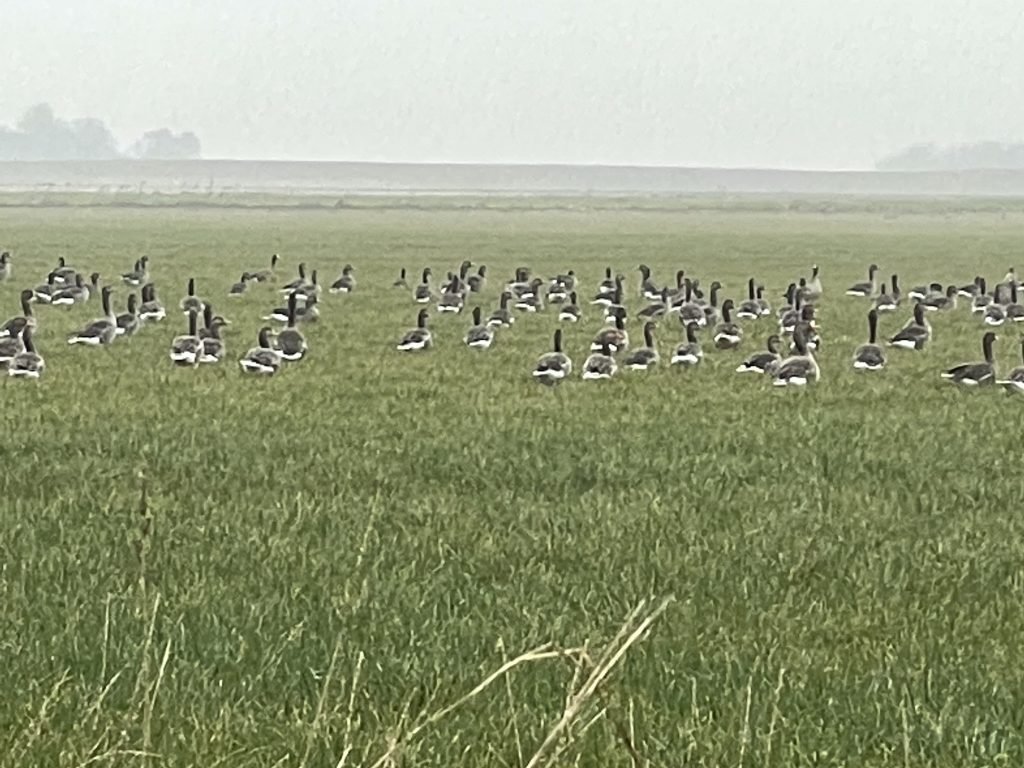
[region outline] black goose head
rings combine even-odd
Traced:
[[[288,327],[293,327],[295,322],[297,306],[297,294],[293,291],[288,295],[287,312],[288,317],[287,320]]]
[[[187,295],[191,297],[195,295],[195,277],[190,277],[187,284]]]
[[[645,281],[650,278],[651,271],[649,267],[644,264],[640,264],[638,268],[641,274],[642,279]]]
[[[459,273],[460,278],[465,279],[468,273],[471,263],[469,260],[464,260],[460,266]]]
[[[300,279],[305,280],[306,276],[306,265],[303,261],[298,266],[298,274]]]
[[[193,337],[196,336],[197,330],[197,312],[193,309],[189,311],[188,324],[188,335]]]
[[[694,322],[687,323],[686,329],[687,339],[688,343],[693,344],[697,344],[697,336],[698,324]]]
[[[625,331],[624,317],[620,314],[615,314],[615,327],[620,331]]]
[[[271,259],[271,269],[275,268],[279,261],[279,254],[275,253],[273,253]]]
[[[875,309],[871,309],[868,314],[868,320],[869,332],[868,343],[875,344],[877,339],[877,330],[878,314]]]
[[[480,326],[481,322],[481,309],[479,306],[475,306],[472,313],[473,321],[474,325]]]
[[[778,354],[781,342],[780,336],[773,334],[768,337],[767,342],[767,347],[768,351],[774,354]]]
[[[90,280],[93,287],[98,287],[99,282],[101,275],[97,272],[93,272],[90,276]]]
[[[24,350],[29,353],[33,353],[36,351],[33,340],[33,331],[32,327],[27,325],[22,331],[21,337]]]
[[[111,286],[104,286],[101,292],[101,299],[104,313],[107,317],[111,314],[110,303],[110,298],[113,290]]]
[[[953,285],[949,285],[946,290],[946,297],[952,299],[957,293],[957,287]]]
[[[421,281],[423,284],[427,284],[431,275],[431,269],[428,267],[423,270],[422,275]]]
[[[137,307],[137,295],[133,293],[128,296],[127,303],[127,309],[129,314],[134,315],[136,311]]]
[[[570,293],[570,302],[572,305],[576,305],[578,299],[577,298],[577,294],[575,291]]]
[[[727,323],[731,323],[731,312],[734,306],[733,299],[728,299],[722,304],[721,311],[723,322]]]
[[[612,268],[610,267],[606,267],[605,270],[605,280],[607,281],[611,281],[612,277]]]
[[[980,294],[984,295],[987,294],[987,283],[984,277],[978,277],[978,285]]]
[[[783,296],[786,300],[788,304],[792,306],[794,303],[794,295],[796,292],[796,283],[790,283],[787,288]]]
[[[402,267],[400,271],[400,279],[405,280],[406,278],[406,268]]]
[[[417,320],[417,324],[418,328],[423,329],[427,328],[427,322],[429,314],[428,310],[422,309],[418,314]]]
[[[677,289],[682,288],[684,284],[685,271],[681,269],[676,272],[676,279]]]
[[[315,268],[311,273],[311,282],[315,287],[318,283],[318,272]]]
[[[29,289],[21,290],[20,299],[23,315],[30,318],[32,313],[31,301],[34,295],[33,291]]]
[[[654,322],[649,322],[645,324],[643,331],[645,341],[645,345],[650,348],[654,348],[654,336],[653,336],[656,325]]]
[[[925,311],[922,303],[917,303],[914,307],[913,315],[915,324],[919,326],[924,326],[925,320]]]
[[[759,284],[756,289],[756,297],[759,301],[763,298],[763,294],[766,286]]]
[[[712,307],[716,307],[717,305],[718,293],[722,286],[718,281],[713,281],[710,287],[710,295],[709,302]]]
[[[554,334],[553,346],[554,352],[558,353],[562,353],[562,330],[557,328]]]
[[[899,289],[898,282],[898,275],[894,273],[891,277],[892,293],[898,293]]]
[[[870,280],[873,280],[875,275],[879,268],[877,264],[872,263],[869,267],[868,274]]]
[[[262,326],[258,333],[258,344],[262,349],[270,349],[270,342],[269,340],[272,329],[268,326]]]
[[[992,348],[994,343],[998,338],[994,331],[989,331],[984,334],[982,340],[983,352],[985,361],[991,365],[994,361]]]
[[[204,325],[206,329],[210,329],[213,317],[213,309],[211,304],[206,303],[203,308],[203,313]]]
[[[812,265],[812,279],[817,278],[819,274],[819,267],[817,264],[813,264],[815,265]]]
[[[487,269],[486,265],[481,265],[478,269],[478,274],[481,278],[486,277],[486,273]]]
[[[752,276],[748,281],[748,300],[755,300],[755,280]]]

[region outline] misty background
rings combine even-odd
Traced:
[[[304,0],[288,3],[278,0],[135,0],[4,0],[0,122],[15,130],[27,108],[44,101],[72,126],[80,117],[103,121],[121,154],[154,127],[201,138],[204,158],[421,162],[562,163],[870,170],[908,146],[947,148],[986,142],[980,156],[1018,165],[1024,132],[1024,100],[1017,97],[1024,74],[1024,18],[1018,0],[866,0],[838,5],[811,0],[717,0],[714,4],[672,0],[521,0]],[[945,163],[948,150],[908,153],[907,163]],[[72,132],[99,137],[101,126],[89,122]],[[949,157],[962,164],[970,153],[957,148]]]

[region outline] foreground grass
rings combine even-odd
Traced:
[[[940,368],[975,357],[981,330],[966,312],[936,319],[936,345],[927,354],[895,357],[891,369],[876,378],[853,375],[847,360],[864,333],[864,304],[840,295],[871,261],[900,272],[904,284],[1002,274],[1018,254],[1023,218],[976,215],[910,221],[867,216],[639,213],[0,211],[1,239],[16,249],[18,278],[0,288],[4,318],[16,312],[16,288],[36,282],[56,258],[116,275],[144,252],[167,304],[176,303],[188,275],[235,321],[227,341],[233,358],[250,347],[262,313],[280,301],[267,289],[233,304],[219,298],[243,270],[280,251],[288,274],[301,259],[331,278],[346,261],[357,266],[358,293],[325,299],[324,321],[309,331],[309,360],[268,382],[241,379],[233,364],[199,371],[170,370],[166,347],[184,329],[174,312],[165,325],[107,351],[67,348],[64,333],[97,310],[43,311],[38,342],[50,366],[39,386],[2,382],[3,486],[0,486],[0,765],[371,765],[390,749],[397,765],[525,766],[562,716],[583,655],[546,658],[514,667],[504,678],[410,738],[402,737],[469,691],[511,657],[546,644],[598,659],[633,609],[675,598],[557,741],[560,765],[1018,765],[1024,757],[1023,590],[1019,402],[995,392],[965,395],[942,385]],[[389,287],[399,267],[453,269],[464,257],[490,266],[493,277],[481,302],[495,306],[499,280],[522,263],[544,273],[576,268],[592,288],[606,263],[626,271],[645,260],[663,280],[681,266],[739,295],[748,275],[766,280],[773,294],[818,262],[830,293],[823,312],[825,380],[814,391],[777,392],[733,373],[739,353],[711,353],[701,368],[542,391],[529,380],[532,361],[547,348],[554,319],[523,317],[488,353],[460,345],[468,317],[436,319],[437,350],[421,357],[399,357],[393,341],[414,322],[415,305]],[[569,331],[569,351],[579,366],[598,318]],[[1016,340],[1005,332],[998,355],[1004,368],[1017,362]],[[771,328],[750,328],[744,351],[760,345]],[[672,322],[660,334],[663,350],[680,337]]]

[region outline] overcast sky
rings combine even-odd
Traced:
[[[50,101],[61,117],[93,116],[105,120],[124,143],[157,126],[197,132],[206,157],[418,161],[587,163],[844,169],[871,167],[878,158],[909,143],[1024,139],[1024,4],[1016,0],[477,0],[2,0],[0,48],[0,124],[12,124],[33,102]]]

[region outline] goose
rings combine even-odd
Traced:
[[[288,299],[288,318],[286,327],[276,335],[276,347],[284,361],[293,362],[301,360],[308,351],[308,346],[305,338],[301,332],[295,328],[297,301],[297,295],[293,292]]]
[[[686,283],[685,270],[680,269],[676,273],[676,287],[670,294],[670,313],[678,313],[680,308],[686,299]]]
[[[935,296],[943,295],[944,288],[941,283],[934,282],[929,284],[917,286],[911,289],[908,293],[908,299],[917,302]]]
[[[316,294],[308,298],[305,305],[296,309],[296,322],[301,323],[308,323],[317,322],[320,316],[319,301]]]
[[[522,295],[533,290],[530,280],[531,270],[525,267],[517,267],[512,280],[506,284],[503,290],[509,292],[514,298],[518,298]]]
[[[647,265],[641,264],[638,268],[641,274],[641,278],[640,293],[643,298],[652,301],[660,300],[662,292],[651,279],[651,270]]]
[[[656,324],[648,321],[643,328],[645,346],[635,349],[625,358],[623,365],[630,370],[639,371],[645,371],[658,364],[660,359],[654,340],[654,331]]]
[[[884,351],[877,343],[877,331],[878,313],[877,309],[873,309],[867,314],[869,331],[867,343],[857,347],[853,357],[853,367],[857,370],[877,371],[882,369],[886,363],[886,357]]]
[[[424,309],[419,312],[417,319],[417,327],[405,333],[397,344],[396,349],[403,351],[421,351],[429,349],[432,345],[433,340],[431,332],[427,327],[427,321],[429,314],[428,310]]]
[[[433,294],[430,284],[430,278],[432,274],[430,267],[424,269],[422,274],[421,283],[415,287],[413,294],[414,302],[422,304],[426,304],[432,302]]]
[[[797,287],[796,283],[790,283],[786,290],[782,296],[786,303],[780,306],[777,310],[777,316],[781,319],[788,313],[797,308],[796,299],[797,301]]]
[[[212,305],[207,304],[204,308],[203,315],[203,327],[200,328],[197,335],[202,340],[213,337],[219,338],[220,331],[225,327],[231,324],[229,320],[220,315],[214,315]]]
[[[875,300],[874,305],[875,310],[880,313],[889,312],[893,312],[898,309],[900,302],[898,282],[898,276],[894,273],[891,278],[892,282],[892,290],[888,291],[883,284],[880,294]]]
[[[24,349],[12,357],[7,364],[7,372],[10,377],[39,379],[45,368],[45,361],[35,348],[33,341],[33,331],[32,327],[25,327],[21,339]]]
[[[533,371],[533,377],[541,383],[549,386],[554,385],[570,376],[572,372],[572,361],[562,350],[562,329],[557,329],[554,334],[553,351],[545,353],[539,357]]]
[[[9,319],[0,328],[0,338],[20,336],[26,327],[35,327],[36,323],[31,303],[34,291],[26,289],[21,292],[20,299],[22,314]]]
[[[240,297],[247,291],[252,275],[248,272],[243,272],[240,277],[239,281],[233,284],[229,289],[228,296],[234,298]]]
[[[761,316],[770,316],[772,311],[770,304],[767,299],[763,298],[763,294],[765,289],[764,285],[758,285],[756,292],[756,299],[760,309]]]
[[[1024,393],[1024,364],[1012,370],[1006,379],[995,382],[1004,387],[1007,391],[1015,393]],[[1024,339],[1021,340],[1022,356],[1022,360],[1024,360]]]
[[[201,346],[198,359],[198,364],[214,364],[219,363],[226,353],[225,342],[221,339],[220,332],[221,325],[215,321],[211,321],[205,330],[205,332],[201,337]]]
[[[1015,322],[1020,322],[1024,321],[1024,306],[1018,303],[1018,284],[1015,282],[1010,284],[1011,295],[1010,302],[1005,308],[1005,313],[1006,319]]]
[[[534,290],[522,295],[516,299],[514,306],[517,310],[530,313],[535,313],[543,309],[544,307],[540,289],[544,282],[539,278],[535,278],[533,282]]]
[[[135,262],[133,270],[121,275],[122,281],[127,285],[133,287],[137,287],[146,283],[149,281],[148,262],[150,257],[144,256]]]
[[[561,304],[568,298],[568,289],[562,284],[556,280],[552,280],[547,289],[546,294],[546,299],[549,303],[556,304]]]
[[[626,331],[622,317],[616,317],[614,321],[614,326],[602,329],[597,335],[591,344],[590,349],[595,352],[600,351],[605,349],[609,349],[613,352],[620,352],[626,350],[629,345],[628,333]]]
[[[566,292],[571,292],[577,289],[578,285],[578,279],[574,270],[569,269],[565,274],[558,274],[552,281],[552,285],[559,284]]]
[[[285,284],[279,291],[282,295],[288,295],[306,285],[306,264],[302,261],[297,267],[298,277]]]
[[[612,294],[610,300],[604,307],[604,318],[605,322],[614,322],[615,317],[620,317],[625,321],[628,315],[627,309],[624,303],[621,286]]]
[[[979,293],[972,299],[971,308],[971,312],[977,314],[984,313],[988,306],[992,304],[994,300],[993,296],[987,292],[986,280],[982,277],[977,279],[979,280]]]
[[[584,363],[582,374],[582,380],[599,380],[610,379],[618,371],[618,366],[615,360],[611,355],[611,350],[606,342],[599,351],[593,352],[588,356]]]
[[[924,309],[919,302],[914,307],[913,319],[889,340],[889,346],[910,350],[921,351],[931,338],[931,327],[926,318]]]
[[[718,280],[712,282],[709,291],[709,301],[705,305],[702,300],[698,300],[702,307],[705,317],[705,326],[712,326],[718,323],[719,319],[718,298],[718,294],[723,286]]]
[[[941,377],[963,386],[972,387],[992,384],[995,380],[996,376],[992,345],[998,338],[994,332],[988,331],[983,335],[982,342],[984,361],[980,362],[957,365],[941,373]]]
[[[983,322],[985,325],[994,327],[1001,326],[1006,320],[1006,311],[1002,305],[993,301],[984,309]]]
[[[574,291],[569,294],[569,303],[559,306],[558,321],[576,323],[581,319],[581,311],[578,305],[577,298],[577,293]]]
[[[9,251],[3,251],[0,255],[0,282],[5,282],[9,280],[12,274],[11,261],[11,256]]]
[[[406,281],[407,274],[407,270],[403,266],[400,270],[399,276],[392,284],[392,288],[408,288],[407,279]]]
[[[494,337],[494,330],[487,325],[481,323],[481,308],[477,305],[473,310],[473,321],[474,325],[468,330],[464,338],[465,344],[470,347],[482,349],[488,349],[492,344]]]
[[[665,316],[669,306],[669,288],[662,288],[658,300],[644,308],[637,313],[637,318],[644,322],[648,321],[659,320]]]
[[[318,270],[313,269],[310,274],[310,280],[291,292],[296,295],[297,300],[307,303],[314,297],[319,297],[321,291],[321,287],[318,282]]]
[[[1011,266],[1008,270],[1003,279],[1003,281],[1009,285],[1019,285],[1016,275],[1015,268]]]
[[[677,346],[670,360],[670,364],[674,366],[692,367],[700,363],[703,358],[703,352],[697,337],[697,330],[700,326],[695,322],[691,322],[686,327],[686,334],[687,340]]]
[[[198,313],[193,309],[188,312],[188,334],[175,337],[172,341],[169,354],[171,361],[178,366],[197,366],[202,347],[202,341],[196,334]]]
[[[820,300],[823,293],[823,288],[820,276],[820,270],[818,264],[812,265],[812,274],[810,279],[806,285],[804,291],[804,298],[805,302],[814,302]]]
[[[54,294],[61,290],[55,283],[56,276],[55,272],[50,272],[47,277],[47,281],[37,286],[33,290],[33,296],[36,302],[42,304],[50,304]]]
[[[14,357],[25,349],[22,337],[22,335],[0,338],[0,369],[5,368]]]
[[[261,270],[250,273],[251,278],[257,282],[261,283],[273,281],[276,275],[276,267],[279,261],[279,254],[275,253],[271,256],[270,269]]]
[[[749,373],[770,374],[774,372],[781,360],[779,352],[781,341],[779,335],[773,334],[767,338],[766,351],[757,352],[742,362],[736,369],[736,373]]]
[[[112,311],[110,298],[112,291],[111,286],[104,286],[101,292],[101,299],[104,316],[91,322],[80,332],[69,337],[68,344],[84,344],[92,346],[108,345],[116,339],[117,319]]]
[[[815,317],[815,307],[812,305],[805,305],[801,308],[800,317],[791,334],[795,336],[797,332],[803,332],[807,348],[813,351],[819,350],[820,344],[820,336],[817,329],[817,325]],[[791,345],[791,349],[796,349],[795,341]]]
[[[127,311],[117,316],[116,321],[115,334],[118,336],[125,336],[130,337],[136,333],[140,325],[139,317],[137,313],[137,299],[136,294],[132,293],[127,297]]]
[[[779,325],[781,335],[791,335],[802,318],[803,314],[802,297],[798,292],[794,292],[793,306],[780,316]]]
[[[271,327],[265,326],[259,330],[257,346],[250,348],[239,361],[240,366],[245,373],[271,376],[276,373],[281,365],[281,354],[270,346]]]
[[[957,288],[953,285],[949,285],[946,290],[944,295],[932,296],[922,300],[917,303],[927,311],[948,311],[955,310],[957,306]]]
[[[798,328],[794,333],[795,353],[781,361],[772,375],[774,386],[804,386],[818,381],[820,377],[820,369],[813,355],[808,348],[803,330]]]
[[[608,307],[615,303],[615,299],[616,295],[621,295],[622,283],[622,275],[616,275],[609,286],[609,278],[602,282],[598,288],[598,292],[590,302],[593,305]],[[610,275],[611,270],[606,270],[606,275]]]
[[[464,298],[467,291],[467,284],[469,268],[472,266],[472,262],[468,260],[463,260],[456,275],[449,273],[449,278],[447,283],[441,285],[441,293],[460,293]]]
[[[74,280],[74,284],[59,290],[52,294],[49,303],[54,306],[69,306],[79,303],[83,303],[89,299],[90,293],[81,274],[76,274]]]
[[[986,292],[982,286],[984,279],[980,276],[975,276],[974,280],[969,284],[961,287],[957,289],[958,296],[971,299]]]
[[[868,281],[854,284],[846,290],[846,295],[860,297],[872,297],[877,291],[877,285],[876,274],[879,267],[875,264],[870,264],[868,272]]]
[[[296,307],[294,314],[294,318],[299,321],[306,322],[319,318],[318,300],[315,296],[311,296],[307,301],[305,306],[300,308],[296,305],[300,297],[297,293],[289,294],[288,304],[282,307],[277,307],[268,314],[261,318],[266,321],[274,321],[283,323],[287,323],[292,315],[292,311],[290,308],[292,301],[291,297],[295,295]]]
[[[66,265],[65,257],[58,257],[57,266],[54,271],[55,277],[55,283],[60,286],[68,285],[72,282],[77,271],[73,268]]]
[[[762,315],[761,307],[756,296],[756,290],[754,277],[748,280],[748,299],[741,303],[737,309],[737,318],[744,320],[754,320],[759,319]]]
[[[335,294],[341,293],[344,294],[352,293],[355,289],[356,285],[356,280],[354,276],[354,270],[351,264],[346,264],[337,280],[330,286],[329,291]],[[404,285],[404,269],[402,280]]]
[[[142,322],[158,322],[164,320],[166,316],[166,310],[157,298],[155,286],[153,283],[148,283],[142,287],[142,304],[139,309],[139,317]]]
[[[184,314],[194,311],[198,314],[203,311],[204,302],[197,297],[195,290],[195,278],[190,277],[187,284],[187,295],[180,301],[179,305]]]
[[[679,307],[679,319],[684,328],[690,324],[695,323],[700,327],[704,327],[707,323],[707,319],[702,306],[693,301],[693,284],[688,278],[684,286],[685,296],[684,301]]]
[[[492,328],[499,327],[510,327],[515,323],[515,318],[508,309],[508,305],[511,298],[511,294],[507,292],[502,292],[500,299],[500,306],[487,318],[487,325]]]
[[[465,296],[463,290],[463,285],[456,275],[444,290],[437,306],[438,313],[459,314],[463,311],[465,304]]]
[[[616,287],[616,282],[612,275],[613,275],[611,267],[606,267],[604,280],[598,285],[598,295],[605,294],[605,293],[610,294],[614,292]]]
[[[734,349],[741,344],[743,336],[743,329],[731,321],[731,312],[734,305],[732,299],[728,299],[723,304],[721,309],[722,321],[714,329],[713,341],[717,349]]]
[[[470,292],[477,293],[482,291],[486,284],[486,273],[487,269],[485,265],[480,265],[475,275],[470,275],[466,278],[466,282],[469,288]]]

